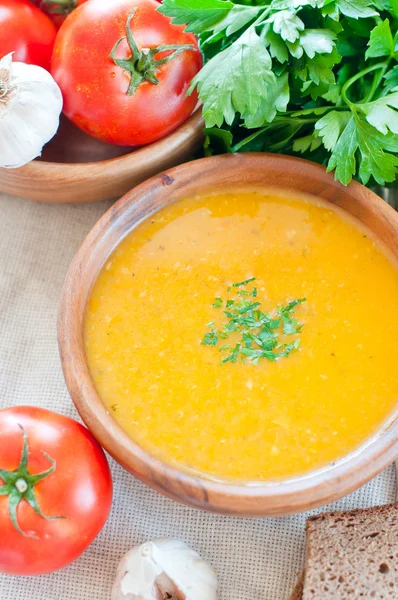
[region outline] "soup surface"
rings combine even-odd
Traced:
[[[288,478],[322,467],[354,450],[392,414],[398,401],[398,269],[382,247],[355,221],[318,199],[267,190],[255,190],[187,199],[168,206],[144,221],[118,246],[99,275],[89,300],[85,325],[85,343],[90,370],[100,396],[114,418],[134,440],[162,460],[218,479],[255,481]],[[295,326],[295,334],[285,335],[282,326],[272,331],[282,345],[293,341],[301,344],[275,361],[263,357],[255,364],[243,353],[222,364],[242,338],[242,327],[214,345],[203,344],[205,338],[212,344],[229,322],[225,301],[260,303],[253,308],[278,318],[275,309],[291,301],[306,298],[290,313],[303,327]],[[230,285],[252,277],[256,280],[235,288]]]

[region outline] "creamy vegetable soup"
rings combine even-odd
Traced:
[[[99,275],[89,300],[85,324],[85,339],[88,362],[96,388],[112,416],[137,443],[165,462],[221,480],[261,481],[293,477],[324,466],[352,451],[371,435],[393,414],[398,398],[398,269],[385,249],[357,222],[318,199],[267,189],[191,198],[169,205],[144,221],[120,243]]]

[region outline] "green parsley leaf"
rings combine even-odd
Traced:
[[[332,68],[340,62],[341,58],[335,49],[329,55],[319,54],[311,59],[307,57],[305,64],[309,77],[315,84],[324,83],[329,85],[335,83],[335,76]]]
[[[351,117],[336,145],[329,161],[328,170],[336,169],[335,177],[344,183],[348,183],[356,170],[356,150],[360,151],[359,176],[365,185],[373,175],[376,182],[381,185],[395,180],[397,172],[398,157],[386,152],[391,149],[396,152],[398,142],[393,144],[388,137],[384,137],[372,126],[361,118],[357,113],[353,112]]]
[[[331,111],[321,118],[315,125],[315,129],[322,140],[322,142],[326,149],[330,151],[334,149],[340,136],[346,127],[351,116],[350,112],[346,111],[341,112],[337,111]]]
[[[368,45],[369,47],[366,51],[365,58],[374,58],[380,56],[389,56],[394,50],[394,43],[390,27],[390,23],[388,19],[377,24],[375,28],[371,31]]]
[[[205,156],[211,156],[217,153],[223,154],[232,152],[232,146],[233,136],[230,131],[214,127],[212,128],[205,128],[204,133],[205,134],[204,151]]]
[[[300,298],[302,299],[297,299],[290,302],[286,306],[281,308],[280,310],[282,314],[289,314],[297,305],[302,303],[306,301],[306,298]]]
[[[238,310],[239,314],[245,314],[245,313],[253,311],[256,307],[261,305],[261,302],[254,302],[247,305],[240,309]]]
[[[329,102],[333,104],[337,104],[340,103],[341,105],[341,85],[337,84],[333,84],[331,85],[330,85],[328,90],[324,95],[323,93],[322,98]]]
[[[261,127],[265,124],[273,121],[278,111],[281,112],[285,112],[290,98],[288,78],[288,72],[276,77],[271,83],[263,83],[268,93],[262,101],[257,111],[252,115],[245,113],[241,116],[244,120],[246,127],[251,128]]]
[[[297,322],[296,322],[289,317],[285,316],[282,317],[283,326],[283,330],[284,334],[289,335],[297,333],[299,331],[297,328]]]
[[[221,126],[224,120],[229,124],[233,122],[236,112],[253,115],[258,109],[267,92],[264,82],[274,83],[276,77],[271,70],[272,61],[269,53],[257,34],[254,28],[250,28],[230,46],[212,58],[202,69],[191,82],[189,93],[197,86],[203,103],[203,114],[209,127],[216,125]]]
[[[301,325],[299,325],[297,321],[291,314],[294,308],[299,304],[306,301],[305,297],[291,302],[286,306],[278,309],[278,314],[281,318],[283,324],[283,328],[284,334],[289,335],[297,333],[301,331]]]
[[[286,45],[279,34],[275,33],[269,24],[263,31],[262,36],[261,36],[272,57],[277,59],[281,63],[285,63],[288,59],[288,53]]]
[[[385,20],[377,24],[370,34],[370,39],[368,43],[368,49],[365,55],[366,59],[384,56],[390,56],[394,49],[394,45],[393,38],[390,27],[389,20],[385,18]]]
[[[255,19],[262,7],[252,7],[248,6],[234,5],[233,7],[224,18],[215,25],[213,29],[213,34],[210,38],[206,39],[206,43],[211,43],[213,39],[221,33],[223,33],[228,37],[239,31]]]
[[[267,328],[268,327],[263,327],[262,329],[254,341],[264,350],[271,350],[276,347],[277,343],[278,336]]]
[[[361,161],[359,167],[359,175],[363,183],[366,184],[372,176],[381,186],[388,182],[395,181],[397,173],[398,157],[384,151],[384,138],[378,133],[376,129],[361,119],[354,112],[354,117],[356,124],[358,145],[361,155]]]
[[[205,334],[201,343],[203,345],[215,346],[218,344],[218,340],[217,329],[214,329],[210,332]]]
[[[220,297],[216,297],[212,306],[214,308],[218,308],[222,307],[223,303],[223,301]]]
[[[231,353],[227,356],[222,358],[222,363],[230,362],[232,363],[236,363],[241,347],[241,346],[238,342],[235,347]]]
[[[305,26],[302,20],[291,10],[282,10],[275,13],[269,18],[269,22],[272,23],[273,30],[276,34],[280,34],[281,38],[286,41],[293,43],[300,38],[300,32],[304,30]]]
[[[234,7],[234,4],[228,0],[163,0],[162,6],[158,7],[158,12],[166,15],[172,17],[172,24],[188,24],[185,30],[197,34],[199,34],[205,31],[212,30],[216,24],[223,20]]]
[[[295,152],[299,152],[303,153],[307,151],[311,152],[317,149],[322,143],[322,139],[318,136],[317,132],[313,132],[312,134],[305,136],[301,138],[297,138],[293,143],[293,149]]]
[[[280,327],[281,323],[280,319],[269,319],[267,322],[267,326],[271,329],[276,329]]]
[[[256,279],[255,276],[244,281],[236,283],[233,283],[231,287],[241,287],[246,285],[250,283]]]
[[[302,46],[299,41],[300,40],[297,40],[293,43],[286,41],[286,44],[288,48],[290,53],[293,57],[297,59],[301,59],[304,53],[303,47]]]
[[[394,15],[394,16],[398,17],[398,7],[397,0],[373,0],[373,3],[376,8],[380,11],[387,11]]]
[[[329,17],[336,22],[338,22],[340,18],[340,11],[335,2],[333,0],[330,2],[326,1],[322,7],[322,13],[324,17]]]
[[[252,334],[244,332],[243,331],[242,337],[244,344],[245,348],[252,348],[253,338]]]
[[[396,65],[389,71],[384,75],[385,84],[384,89],[384,93],[387,93],[394,92],[398,91],[398,65]]]
[[[334,47],[334,40],[336,39],[336,35],[333,31],[326,29],[307,29],[299,35],[299,41],[308,57],[313,58],[317,54],[331,53]]]
[[[390,131],[395,134],[398,134],[398,92],[396,92],[380,98],[372,102],[359,104],[356,105],[357,109],[361,111],[366,116],[366,120],[380,132],[385,135]]]
[[[340,12],[344,15],[355,19],[378,16],[378,13],[371,7],[373,3],[372,0],[335,0],[335,2],[328,3],[330,8],[334,5],[335,9]],[[328,14],[332,15],[330,12]]]
[[[293,343],[285,344],[279,347],[283,348],[283,349],[280,353],[275,353],[276,356],[280,358],[289,356],[292,351],[297,350],[300,346],[300,339],[298,339]]]
[[[347,185],[356,171],[356,164],[355,153],[358,147],[355,119],[352,115],[339,138],[335,146],[328,163],[327,170],[331,171],[335,169],[335,178],[340,180],[343,184]]]
[[[330,110],[330,107],[312,107],[300,111],[294,112],[289,116],[293,118],[295,117],[299,117],[303,116],[304,117],[308,116],[313,115],[319,116],[324,114]]]

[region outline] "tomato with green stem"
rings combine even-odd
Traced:
[[[187,97],[187,91],[192,79],[202,66],[202,59],[195,36],[184,31],[184,26],[171,25],[171,20],[158,12],[159,3],[155,0],[90,0],[70,14],[60,30],[55,44],[52,62],[52,73],[64,96],[64,112],[70,120],[88,134],[107,142],[125,146],[138,146],[150,143],[167,135],[188,118],[197,103],[196,92]]]
[[[13,60],[30,64],[37,65],[49,70],[52,52],[57,31],[55,26],[47,15],[42,12],[27,0],[1,0],[0,5],[0,58],[13,51]]]
[[[69,418],[40,408],[30,407],[14,407],[0,411],[0,572],[15,575],[38,575],[52,572],[64,567],[77,558],[88,546],[103,528],[110,511],[112,500],[112,482],[109,468],[104,452],[86,428]]]

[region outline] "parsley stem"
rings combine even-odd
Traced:
[[[252,24],[251,27],[255,27],[262,24],[265,17],[269,16],[267,15],[272,11],[271,7],[267,6],[266,7],[262,6],[258,6],[257,9],[259,10],[260,14]]]
[[[306,109],[298,110],[286,111],[286,119],[289,118],[294,119],[297,117],[301,121],[305,123],[313,123],[318,121],[320,117],[318,116],[311,118],[301,119],[301,113],[305,116],[308,115],[309,110],[307,107]],[[329,106],[322,106],[322,116],[329,111],[343,110],[347,110],[346,107],[341,107],[334,105]]]
[[[271,132],[280,129],[280,125],[290,125],[295,124],[296,130],[283,140],[282,143],[289,142],[292,138],[301,129],[303,125],[314,124],[319,120],[319,117],[315,116],[311,118],[309,117],[303,118],[290,116],[288,112],[285,116],[276,116],[272,123],[253,131],[255,132],[234,144],[231,148],[232,152],[239,152],[240,149],[267,131]],[[307,109],[299,112],[307,113]],[[278,144],[271,147],[277,149]],[[299,111],[290,111],[296,113]],[[335,107],[329,107],[332,109]]]
[[[366,75],[376,70],[385,68],[388,66],[388,62],[382,62],[371,66],[361,71],[346,81],[342,88],[341,93],[342,98],[345,103],[350,107],[353,103],[347,98],[347,90],[358,80],[362,78]]]
[[[387,70],[389,61],[380,69],[379,73],[375,74],[373,80],[371,87],[366,97],[360,102],[358,103],[366,103],[371,101],[376,91],[379,86],[381,81]]]

